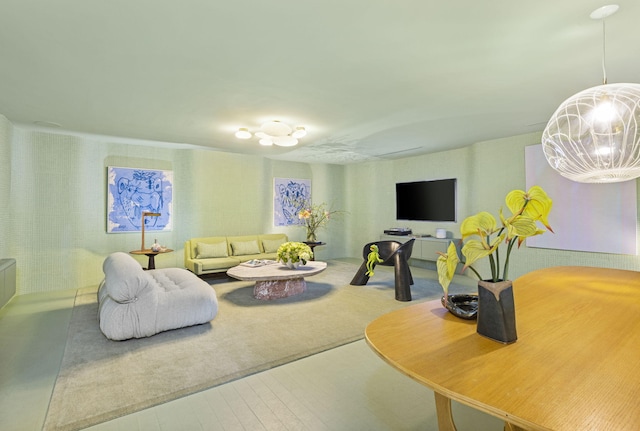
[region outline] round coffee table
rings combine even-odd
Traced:
[[[265,300],[278,299],[302,293],[306,290],[306,284],[304,277],[315,275],[325,270],[327,265],[326,262],[314,261],[308,261],[306,265],[301,266],[296,269],[290,269],[285,265],[278,263],[270,264],[257,267],[249,267],[242,264],[229,269],[227,275],[240,280],[255,281],[254,293],[254,297],[258,299]]]

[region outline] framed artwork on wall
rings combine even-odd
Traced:
[[[304,222],[298,218],[298,214],[307,204],[311,202],[311,181],[307,179],[296,179],[274,178],[274,226],[281,226],[301,225]]]
[[[133,168],[115,167],[110,166],[107,170],[107,233],[136,232],[141,230],[142,212],[159,213],[161,216],[145,217],[145,231],[168,231],[172,229],[173,217],[172,205],[173,197],[173,172],[164,170],[153,170]]]

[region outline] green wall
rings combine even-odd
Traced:
[[[156,258],[157,267],[183,266],[183,244],[186,239],[198,236],[285,232],[293,240],[304,240],[304,230],[298,227],[278,228],[273,226],[273,177],[311,179],[314,203],[325,202],[347,213],[331,222],[319,235],[328,245],[317,249],[319,259],[361,256],[363,244],[378,239],[384,229],[394,226],[409,226],[417,233],[435,234],[435,228],[445,228],[457,236],[459,223],[400,222],[395,220],[395,182],[454,177],[458,179],[458,220],[483,209],[496,215],[508,190],[525,187],[524,146],[540,143],[540,133],[471,144],[466,148],[397,160],[383,160],[344,166],[280,161],[250,156],[99,136],[45,133],[14,125],[0,115],[0,257],[15,257],[18,265],[18,290],[19,294],[96,286],[102,278],[102,262],[110,252],[140,249],[139,233],[106,234],[106,167],[117,166],[172,170],[174,175],[174,225],[172,231],[153,234],[147,241],[157,240],[176,251]],[[512,256],[511,274],[514,278],[533,269],[557,265],[585,265],[639,270],[639,257],[528,248],[524,246]]]
[[[273,177],[311,179],[314,202],[333,202],[338,209],[343,203],[343,167],[278,161],[257,157],[205,150],[170,148],[165,144],[151,145],[137,141],[103,137],[47,133],[9,124],[4,117],[0,117],[0,150],[2,167],[10,167],[13,175],[6,175],[7,169],[3,169],[0,178],[0,197],[2,204],[0,235],[0,257],[14,257],[17,261],[18,294],[95,286],[102,280],[102,262],[110,252],[140,249],[140,233],[106,234],[106,172],[108,166],[133,167],[172,170],[174,175],[174,194],[173,199],[174,225],[172,231],[147,234],[147,246],[155,239],[176,252],[156,257],[156,267],[183,266],[183,243],[189,238],[199,236],[232,235],[284,232],[293,240],[304,240],[305,233],[302,227],[274,227],[273,222]],[[328,246],[316,249],[319,260],[332,256],[344,256],[345,248],[341,236],[344,220],[336,220],[319,233]],[[137,259],[146,264],[144,257]]]
[[[9,222],[11,209],[9,200],[12,181],[11,156],[11,125],[6,118],[0,115],[0,258],[11,257],[11,251],[8,237],[10,230],[10,226]]]
[[[353,224],[349,233],[351,239],[349,253],[353,256],[361,255],[363,244],[378,238],[385,228],[397,226],[408,226],[417,234],[435,234],[436,228],[444,228],[459,238],[459,224],[465,218],[480,211],[488,211],[498,218],[498,209],[504,206],[505,194],[514,189],[525,189],[525,164],[524,147],[540,144],[541,132],[476,143],[461,149],[391,161],[382,161],[348,166],[345,184],[348,206]],[[395,183],[400,182],[446,178],[458,178],[458,223],[413,222],[395,221]],[[513,279],[534,269],[562,265],[592,266],[636,270],[640,270],[640,257],[636,256],[531,248],[523,245],[512,253],[509,278]],[[475,266],[484,275],[489,275],[488,260],[485,259]],[[605,227],[614,233],[619,221],[614,219]],[[553,218],[559,216],[552,211],[549,220],[553,228]],[[370,223],[355,223],[354,220],[366,220]]]

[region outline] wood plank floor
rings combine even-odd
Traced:
[[[95,431],[136,430],[404,430],[437,431],[433,393],[387,365],[361,340],[208,390],[88,428]],[[63,352],[75,291],[18,296],[0,311],[0,430],[41,430]],[[502,431],[503,422],[454,402],[454,415],[459,431]]]

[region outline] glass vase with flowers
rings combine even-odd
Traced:
[[[299,211],[298,217],[302,222],[302,226],[306,227],[306,241],[310,243],[317,243],[317,231],[328,223],[331,218],[337,214],[342,213],[342,211],[337,210],[327,209],[327,205],[324,203],[317,205],[310,205]]]

